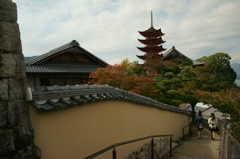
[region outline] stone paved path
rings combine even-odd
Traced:
[[[220,140],[218,136],[217,139],[213,141],[210,139],[209,134],[206,130],[204,136],[200,139],[196,138],[198,137],[193,137],[188,139],[180,146],[176,149],[174,150],[173,155],[171,158],[172,159],[218,159],[219,147]]]

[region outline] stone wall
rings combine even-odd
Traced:
[[[37,158],[38,150],[33,143],[33,133],[30,122],[29,115],[29,111],[26,102],[26,96],[25,92],[26,88],[26,78],[22,51],[21,44],[19,27],[17,23],[17,13],[16,4],[9,0],[0,0],[0,159],[30,159]]]

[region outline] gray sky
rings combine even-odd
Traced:
[[[138,60],[135,56],[144,54],[135,47],[142,46],[136,39],[142,38],[137,31],[142,31],[148,29],[150,25],[150,11],[152,8],[154,15],[154,24],[155,28],[161,28],[165,35],[163,38],[166,42],[163,47],[169,49],[174,45],[180,51],[193,59],[218,52],[226,52],[231,55],[233,62],[240,62],[240,0],[15,0],[18,5],[18,11],[19,17],[18,21],[20,25],[24,56],[33,56],[42,54],[61,45],[69,42],[72,40],[78,40],[81,46],[107,62],[111,64],[119,63],[122,59],[129,58],[131,61]]]

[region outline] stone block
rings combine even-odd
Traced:
[[[17,126],[18,118],[19,120],[18,109],[19,109],[16,102],[8,102],[8,126],[11,127],[15,127]]]
[[[12,130],[8,130],[4,129],[5,130],[0,130],[0,156],[5,154],[8,153],[13,152],[15,150],[14,139],[14,132]]]
[[[0,100],[8,100],[8,80],[6,79],[0,79]]]
[[[14,158],[15,159],[13,155],[12,156],[10,155],[7,156],[5,155],[0,157],[2,158],[0,159],[13,159]]]
[[[16,154],[14,159],[41,159],[41,152],[39,148],[33,145],[29,146],[27,148],[23,149]]]
[[[24,100],[25,98],[25,91],[23,85],[23,81],[21,80],[13,79],[9,79],[9,101],[20,100]]]
[[[8,122],[8,107],[7,102],[0,102],[0,128],[5,127],[7,126]]]
[[[32,144],[33,142],[33,137],[31,133],[33,133],[30,130],[22,126],[20,127],[18,127],[18,131],[15,142],[16,146],[17,149],[21,149],[23,147],[27,147],[27,146]]]
[[[15,127],[20,125],[23,126],[28,129],[29,127],[29,108],[27,104],[22,100],[15,100],[13,101],[9,101],[8,104],[8,123],[10,127]],[[18,134],[23,134],[27,132],[24,129],[20,128],[19,127],[19,132],[21,132]],[[22,131],[23,130],[25,131]]]
[[[21,48],[20,33],[19,29],[18,24],[14,23],[2,22],[0,22],[0,53],[12,53],[21,52]]]
[[[26,68],[24,67],[26,67],[24,62],[24,58],[22,54],[18,54],[20,55],[16,55],[17,59],[16,66],[17,64],[16,71],[16,75],[18,79],[26,79]],[[26,83],[28,82],[26,81],[25,81]]]
[[[0,21],[12,22],[16,22],[17,20],[17,11],[16,4],[14,3],[10,0],[0,0]]]
[[[12,54],[0,54],[0,78],[4,78],[5,77],[9,78],[10,77],[14,77],[16,74],[16,58],[15,58],[16,56]]]

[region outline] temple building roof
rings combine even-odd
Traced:
[[[164,53],[163,54],[163,59],[165,60],[170,59],[175,55],[177,55],[183,57],[192,61],[190,58],[185,55],[175,48],[175,46],[172,47],[172,48],[168,50]]]
[[[75,40],[74,40],[70,42],[39,56],[36,56],[32,58],[28,58],[25,60],[26,68],[26,72],[29,73],[89,73],[94,72],[100,67],[104,67],[108,65],[108,64],[88,51],[81,47],[77,41]]]
[[[41,62],[52,56],[56,56],[58,54],[64,53],[65,50],[75,47],[83,51],[81,52],[85,54],[86,54],[86,55],[94,60],[95,60],[103,65],[109,65],[106,62],[97,57],[80,46],[80,44],[75,40],[74,40],[70,42],[54,49],[49,51],[49,52],[46,53],[39,56],[37,56],[29,60],[28,60],[26,64],[29,65],[37,64],[41,64]]]
[[[62,64],[60,65],[56,64],[52,64],[50,65],[27,65],[26,70],[27,73],[87,73],[96,72],[99,67],[100,66],[94,65],[75,65],[65,64],[67,65]]]

